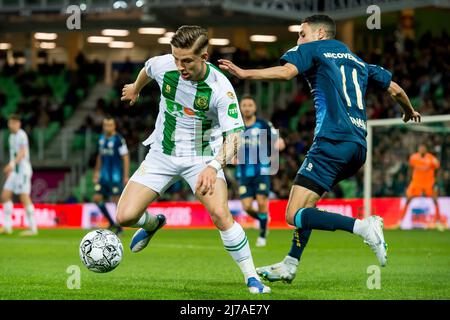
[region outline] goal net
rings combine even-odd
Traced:
[[[386,228],[399,228],[403,229],[424,228],[447,228],[450,221],[450,115],[440,115],[436,116],[424,116],[420,124],[410,122],[406,124],[400,119],[369,120],[367,124],[367,158],[364,170],[364,215],[381,215],[384,219]],[[423,157],[411,159],[410,157],[424,146],[428,153],[432,154],[440,163],[440,167],[434,171],[429,169],[431,158]],[[414,169],[418,171],[412,184],[411,182]],[[434,194],[437,199],[437,207],[433,198]],[[433,179],[429,177],[434,175],[435,183],[431,183]],[[406,206],[408,197],[412,199]],[[410,166],[412,161],[415,167]]]

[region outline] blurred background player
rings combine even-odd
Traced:
[[[30,159],[29,144],[27,134],[21,128],[21,118],[16,114],[11,114],[8,119],[8,127],[10,132],[9,139],[9,147],[10,161],[5,167],[3,171],[7,178],[2,193],[2,197],[4,216],[4,228],[1,233],[12,234],[12,221],[11,216],[13,212],[13,194],[19,195],[20,200],[24,207],[28,220],[30,230],[24,231],[20,234],[25,236],[38,235],[37,225],[35,219],[35,210],[30,196],[31,190],[31,185],[32,169]]]
[[[266,241],[269,215],[268,212],[268,198],[270,191],[270,168],[271,164],[270,159],[273,146],[277,146],[280,150],[284,149],[284,140],[278,138],[276,130],[271,123],[256,117],[257,108],[256,103],[253,97],[249,95],[244,95],[240,102],[240,107],[246,129],[244,134],[237,166],[236,175],[239,180],[239,194],[243,208],[249,215],[259,221],[260,229],[260,233],[256,243],[256,247],[262,247],[266,245]],[[253,202],[256,198],[258,209],[253,209]],[[261,151],[261,143],[266,150]],[[267,156],[262,160],[260,156]]]
[[[374,252],[381,266],[387,264],[387,245],[384,239],[382,218],[373,215],[361,220],[317,209],[316,204],[325,192],[329,192],[337,183],[356,174],[365,162],[366,156],[366,114],[364,98],[369,80],[380,88],[387,91],[395,101],[399,103],[404,113],[403,121],[415,120],[420,122],[420,114],[415,111],[403,89],[391,80],[392,76],[390,72],[379,66],[366,63],[349,50],[345,43],[335,40],[336,28],[335,21],[326,15],[315,15],[305,18],[299,28],[297,45],[286,52],[281,58],[282,66],[262,69],[243,70],[228,60],[219,60],[220,67],[242,79],[275,80],[289,80],[302,73],[311,88],[316,111],[316,124],[313,143],[294,181],[286,210],[286,220],[288,224],[296,227],[290,251],[282,262],[256,269],[261,276],[270,281],[284,281],[290,283],[295,277],[299,260],[313,229],[332,231],[341,230],[361,236]]]
[[[129,163],[130,163],[127,145],[125,140],[121,135],[116,132],[116,124],[114,118],[110,117],[106,117],[103,121],[103,134],[99,136],[98,147],[98,153],[93,178],[95,185],[95,193],[93,199],[109,223],[109,229],[115,229],[115,234],[120,234],[123,230],[121,226],[115,223],[106,207],[105,203],[109,198],[117,205],[119,198],[124,186],[128,182],[129,176]]]
[[[409,159],[409,164],[412,170],[412,179],[406,191],[407,199],[402,211],[398,224],[399,227],[407,212],[408,207],[412,199],[416,197],[424,196],[432,198],[435,206],[435,213],[434,220],[436,228],[442,232],[444,229],[444,222],[441,216],[437,196],[438,198],[438,193],[435,187],[435,172],[440,166],[440,162],[433,154],[429,153],[425,144],[420,144],[418,148],[418,152],[412,154]]]

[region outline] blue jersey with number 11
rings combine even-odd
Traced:
[[[366,147],[366,107],[364,98],[369,81],[375,84],[382,89],[386,90],[389,86],[391,81],[391,73],[377,65],[368,64],[351,52],[345,44],[336,40],[320,40],[303,44],[295,47],[286,52],[281,58],[281,63],[290,63],[296,66],[300,74],[304,76],[310,87],[316,111],[316,126],[314,134],[315,138],[324,138],[341,141],[353,141]]]

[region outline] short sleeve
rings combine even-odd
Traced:
[[[313,61],[315,54],[314,47],[307,44],[296,46],[287,51],[280,59],[280,63],[283,65],[289,63],[295,65],[299,73],[302,73],[307,71],[313,67]]]
[[[386,90],[389,88],[392,77],[392,73],[380,66],[371,64],[368,64],[369,71],[368,74],[369,80],[374,83],[380,88],[384,90]]]
[[[25,133],[23,133],[19,135],[18,144],[19,149],[23,148],[24,147],[28,147],[28,139]]]
[[[224,136],[228,135],[228,134],[244,130],[245,128],[240,110],[238,101],[234,89],[228,81],[221,83],[221,88],[220,93],[217,100],[217,106],[218,118],[221,129]]]
[[[124,138],[122,137],[120,137],[119,141],[119,145],[118,150],[120,155],[123,156],[127,155],[129,153],[128,150],[126,142]]]
[[[155,79],[156,75],[156,61],[157,61],[159,57],[157,56],[155,57],[153,57],[146,61],[145,64],[144,68],[147,75],[149,77],[153,79]]]

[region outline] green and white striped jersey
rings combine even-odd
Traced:
[[[182,79],[171,54],[150,58],[145,64],[145,71],[149,77],[156,80],[160,88],[161,92],[158,115],[153,133],[142,144],[151,145],[152,149],[169,155],[182,157],[189,156],[207,156],[216,155],[223,142],[223,136],[229,133],[244,130],[244,126],[238,103],[234,89],[226,76],[211,63],[206,63],[207,69],[204,79],[200,81],[191,81]]]
[[[32,169],[30,161],[29,145],[28,138],[26,133],[23,129],[19,129],[16,133],[10,133],[9,138],[9,147],[10,161],[14,160],[21,149],[25,148],[26,152],[24,157],[13,169],[15,172],[29,175],[32,174]]]

